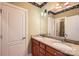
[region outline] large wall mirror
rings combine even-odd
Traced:
[[[66,37],[68,39],[72,40],[79,41],[79,11],[78,13],[79,9],[79,8],[76,8],[72,9],[68,11],[64,12],[54,15],[50,13],[47,13],[49,12],[45,9],[42,11],[45,13],[41,13],[41,18],[40,25],[41,23],[40,29],[41,27],[40,32],[41,30],[40,34],[49,36],[54,37]]]

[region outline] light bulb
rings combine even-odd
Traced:
[[[48,14],[44,13],[44,17],[45,16]]]
[[[69,2],[67,2],[63,5],[65,6],[69,5]]]
[[[59,2],[58,4],[55,5],[58,6],[59,6]]]
[[[62,8],[62,6],[58,6],[58,7],[55,8],[57,9]]]
[[[43,12],[41,12],[41,16],[43,16]]]

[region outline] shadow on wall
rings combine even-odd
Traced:
[[[31,54],[32,52],[31,44],[32,46],[31,40],[31,36],[30,39],[28,43],[28,54]]]

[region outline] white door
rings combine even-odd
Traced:
[[[3,37],[2,42],[3,40],[2,47],[2,55],[9,55],[16,56],[25,55],[25,10],[23,10],[10,6],[4,5],[2,8],[3,12],[2,13],[2,18],[3,16],[2,21],[2,26],[3,34],[2,32]]]
[[[0,13],[0,57],[1,55],[1,35],[2,37],[1,32],[1,10]]]

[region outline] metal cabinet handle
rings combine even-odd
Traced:
[[[56,55],[57,55],[57,53],[53,53]]]

